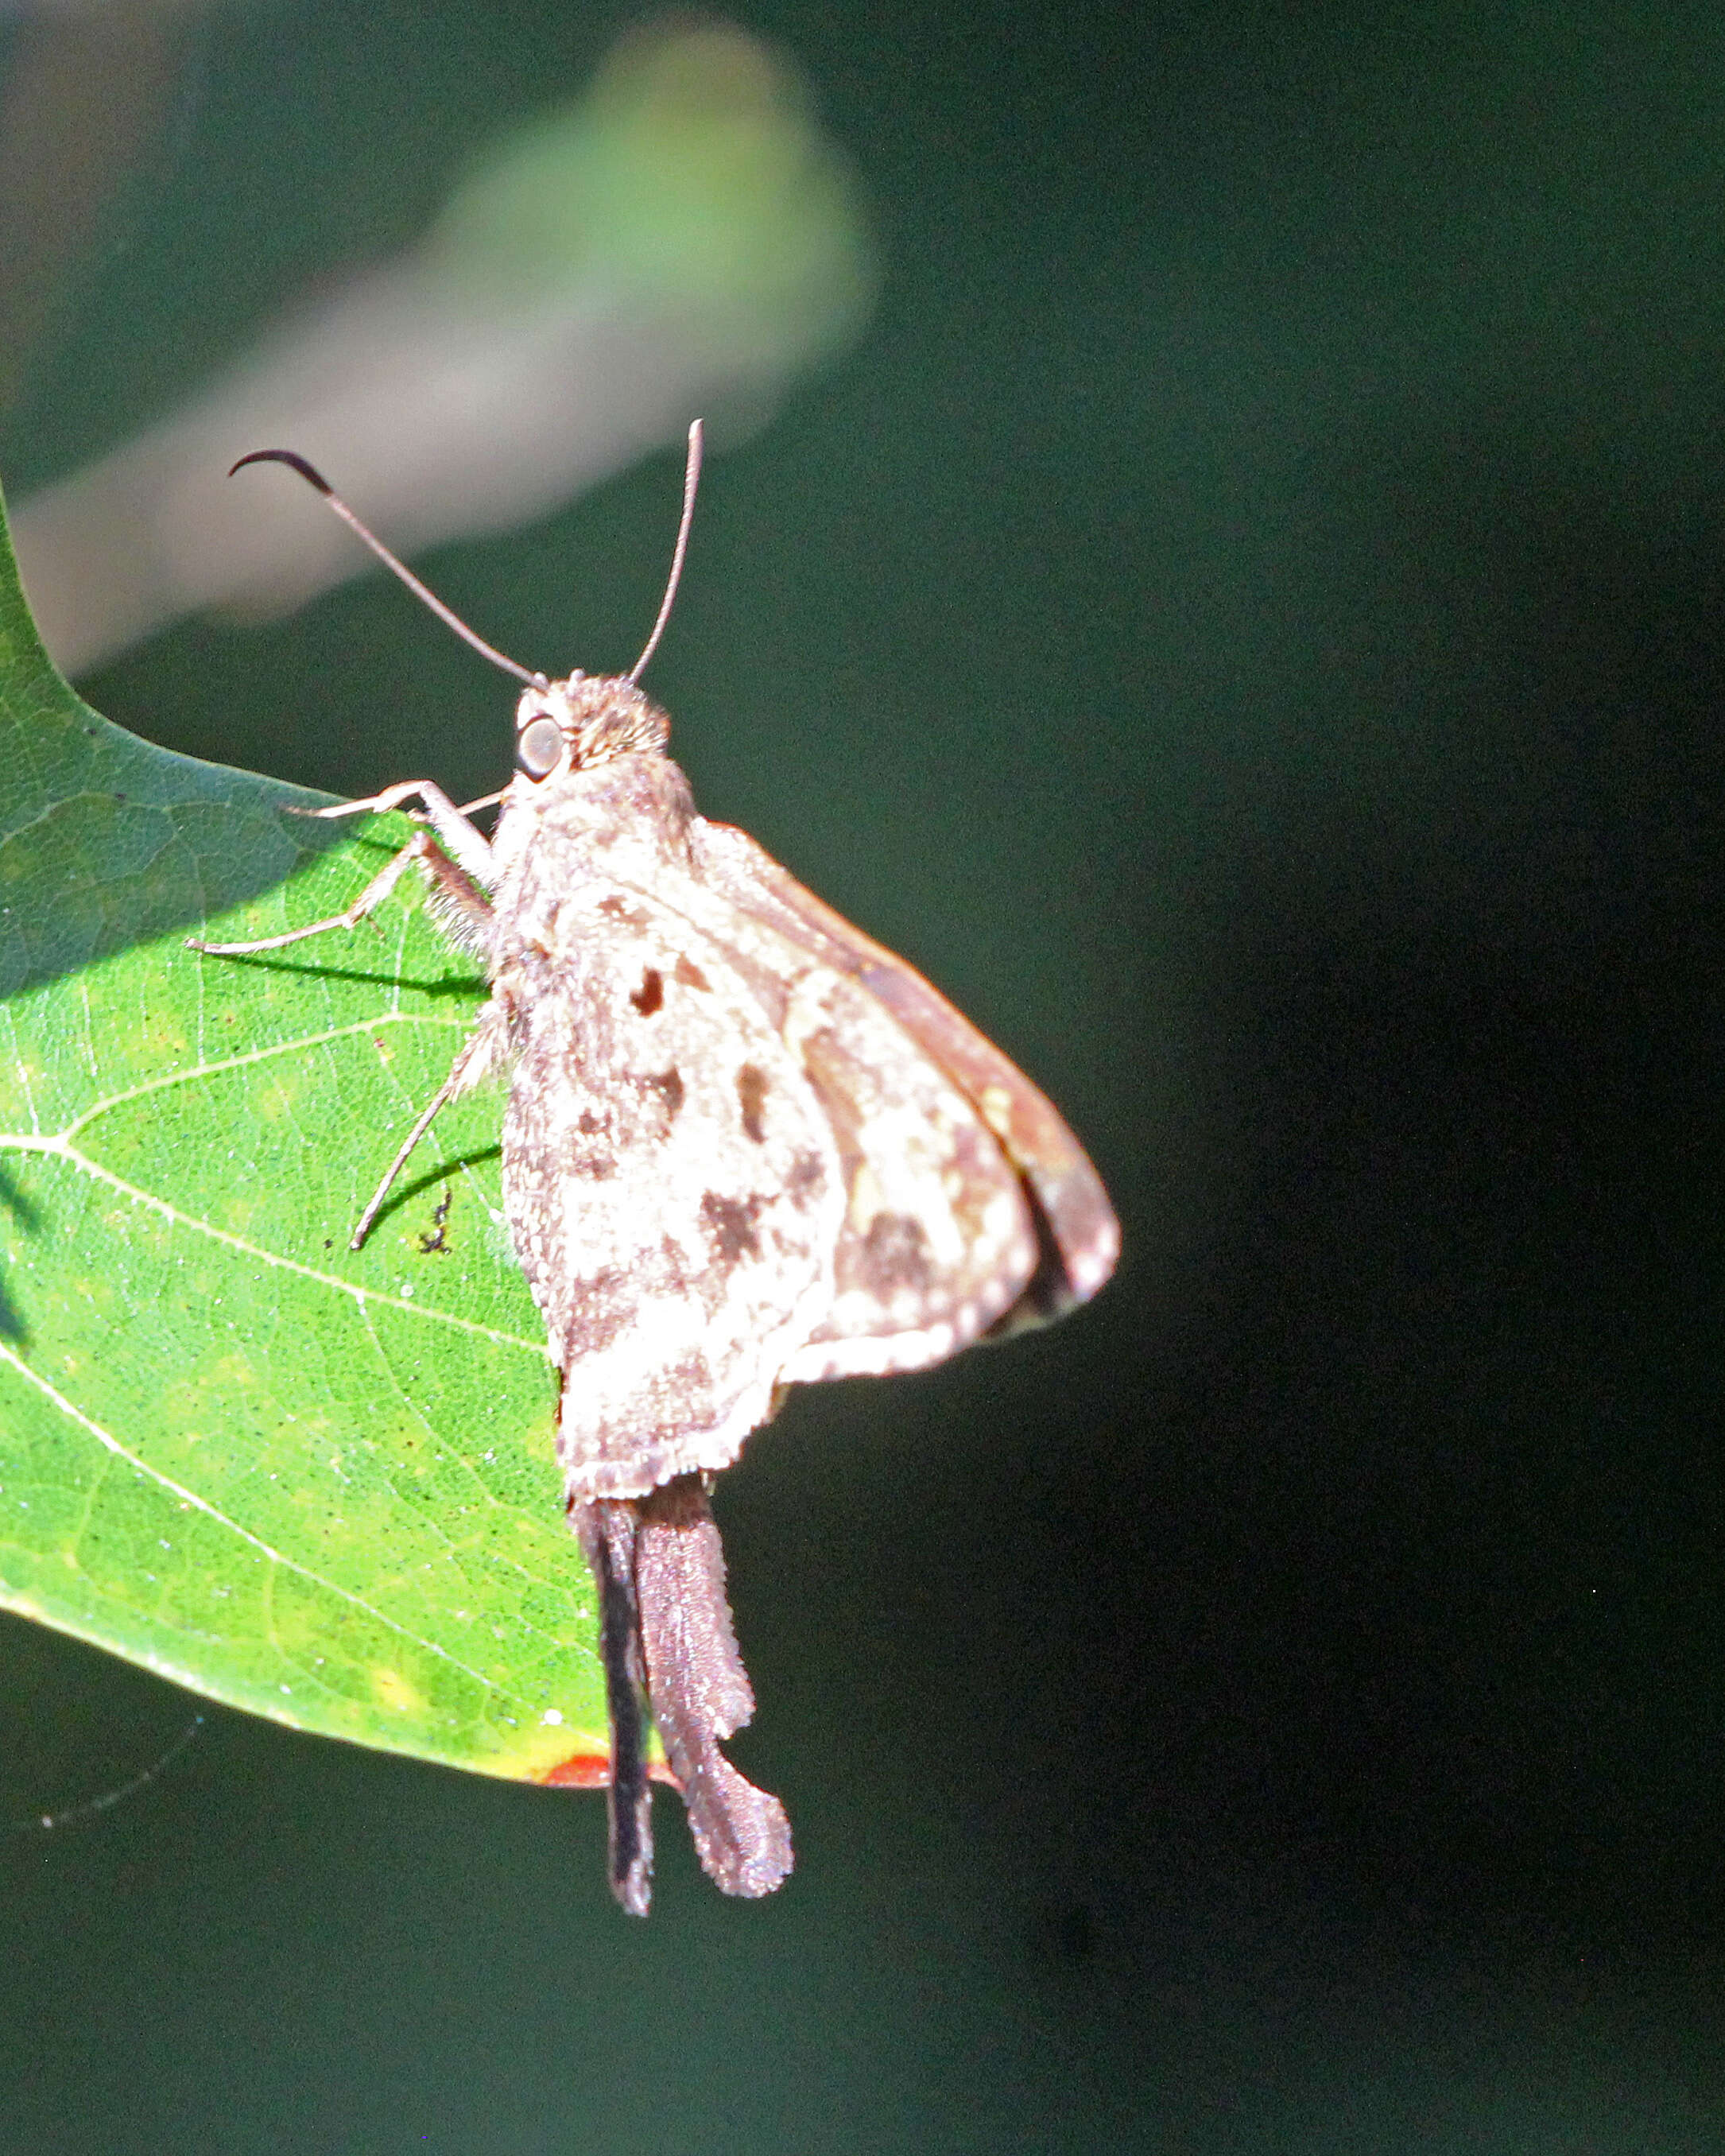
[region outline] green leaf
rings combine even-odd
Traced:
[[[300,1727],[506,1777],[593,1779],[607,1749],[590,1583],[563,1517],[551,1437],[555,1373],[500,1218],[496,1094],[452,1104],[409,1164],[362,1253],[347,1249],[353,1222],[414,1116],[441,1081],[483,993],[482,982],[437,938],[409,885],[361,928],[247,960],[217,960],[185,947],[189,931],[249,939],[341,911],[408,833],[400,818],[326,825],[290,813],[321,797],[158,751],[99,718],[57,676],[37,640],[0,522],[0,1604],[95,1643],[216,1698]]]

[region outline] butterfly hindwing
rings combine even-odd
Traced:
[[[1040,1251],[993,1321],[995,1332],[1051,1321],[1096,1293],[1111,1275],[1119,1252],[1119,1225],[1100,1179],[1075,1136],[1045,1096],[911,965],[859,930],[803,886],[744,832],[696,820],[702,873],[735,905],[833,973],[842,977],[892,1030],[898,1052],[881,1060],[904,1069],[907,1047],[968,1103],[972,1117],[1020,1184],[1032,1217]],[[867,1367],[906,1368],[902,1362]]]

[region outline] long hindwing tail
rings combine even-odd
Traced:
[[[699,1476],[685,1475],[640,1501],[636,1563],[639,1604],[650,1704],[673,1770],[681,1784],[696,1850],[707,1875],[727,1894],[754,1897],[774,1891],[793,1867],[789,1820],[778,1799],[749,1783],[724,1757],[718,1743],[747,1722],[753,1712],[753,1695],[736,1644],[725,1588],[725,1568],[718,1531]]]
[[[614,1895],[628,1913],[645,1917],[649,1908],[652,1861],[651,1795],[647,1768],[648,1718],[645,1667],[636,1582],[636,1549],[639,1522],[632,1503],[602,1502],[571,1505],[571,1519],[593,1574],[599,1607],[601,1659],[605,1675],[610,1728],[612,1774],[608,1794],[610,1881]]]

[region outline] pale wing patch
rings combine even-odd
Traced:
[[[782,1373],[792,1383],[914,1369],[942,1360],[975,1340],[1013,1306],[1037,1269],[1036,1229],[1019,1173],[969,1096],[866,987],[801,933],[765,878],[784,875],[753,843],[715,847],[741,836],[696,819],[691,829],[701,870],[718,870],[719,888],[688,886],[680,894],[774,1023],[830,1127],[841,1163],[845,1204],[834,1260],[834,1300]],[[747,904],[752,871],[759,906]]]
[[[846,1202],[835,1140],[793,1053],[725,957],[682,914],[634,889],[625,897],[590,884],[539,930],[540,945],[499,972],[495,991],[517,1014],[511,1037],[521,1065],[505,1119],[504,1186],[511,1233],[564,1377],[558,1446],[569,1489],[577,1497],[638,1496],[680,1473],[726,1466],[751,1430],[768,1418],[786,1364],[832,1306],[833,1259]]]
[[[786,1013],[786,1030],[837,1139],[847,1201],[835,1255],[833,1306],[783,1372],[793,1382],[911,1369],[942,1360],[975,1340],[1014,1301],[1037,1264],[1036,1235],[1018,1177],[970,1102],[881,1007],[854,982],[820,967],[808,967]]]

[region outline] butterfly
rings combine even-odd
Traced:
[[[311,465],[290,450],[253,453],[297,470],[442,619],[523,684],[516,713],[516,774],[499,794],[460,809],[429,780],[312,812],[333,817],[415,805],[420,828],[342,914],[254,942],[193,945],[210,956],[245,956],[361,921],[413,870],[446,936],[483,961],[490,993],[444,1084],[414,1124],[353,1234],[362,1243],[400,1169],[446,1101],[490,1077],[507,1084],[501,1162],[504,1213],[560,1376],[556,1440],[567,1510],[595,1578],[610,1723],[609,1878],[624,1908],[644,1915],[650,1898],[649,1725],[656,1725],[706,1871],[727,1893],[756,1897],[778,1887],[793,1864],[784,1809],[737,1772],[721,1748],[755,1707],[733,1631],[710,1484],[796,1383],[926,1368],[978,1342],[1051,1321],[1097,1292],[1117,1263],[1119,1227],[1099,1177],[1051,1103],[919,973],[820,901],[743,832],[703,819],[667,746],[670,722],[638,685],[666,623],[688,540],[701,449],[699,422],[691,431],[681,525],[664,602],[645,650],[629,675],[550,679],[521,668],[461,624],[370,533]],[[494,802],[501,811],[490,838],[470,818]]]

